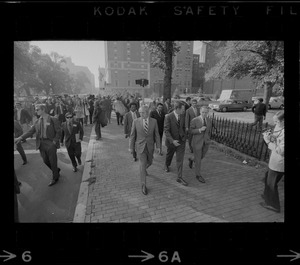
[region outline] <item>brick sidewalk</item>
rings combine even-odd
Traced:
[[[203,177],[207,180],[204,184],[197,181],[192,170],[188,166],[188,159],[191,155],[187,147],[184,160],[183,177],[190,184],[186,187],[176,182],[176,168],[175,155],[170,168],[171,172],[167,173],[163,170],[166,148],[163,143],[164,156],[154,155],[153,165],[147,170],[149,174],[147,180],[148,196],[142,195],[139,176],[139,162],[133,162],[132,156],[128,150],[128,139],[124,139],[123,126],[118,126],[113,118],[112,123],[102,129],[102,141],[95,141],[93,147],[93,163],[91,173],[91,179],[95,178],[93,183],[89,185],[86,211],[85,216],[85,222],[284,222],[284,182],[279,182],[279,190],[281,205],[281,210],[280,214],[262,208],[259,204],[264,185],[261,181],[264,175],[265,168],[258,169],[244,164],[237,160],[211,148],[203,161]]]

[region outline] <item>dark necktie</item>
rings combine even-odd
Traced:
[[[146,118],[144,121],[144,130],[147,135],[148,132],[148,124]]]
[[[41,117],[40,125],[41,127],[40,126],[41,134],[41,138],[45,137],[44,136],[44,126],[43,117]]]
[[[178,114],[177,125],[179,128],[180,126],[180,116]]]
[[[68,124],[68,128],[70,135],[72,131],[72,126],[70,122]]]
[[[206,119],[203,119],[203,125],[206,126],[207,126]]]

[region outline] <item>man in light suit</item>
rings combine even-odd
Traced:
[[[191,169],[192,167],[193,160],[195,163],[195,173],[196,177],[199,182],[205,183],[204,179],[201,175],[201,162],[208,150],[210,142],[210,134],[212,127],[212,122],[208,115],[209,110],[206,106],[202,106],[200,110],[200,116],[199,116],[195,118],[191,121],[190,130],[191,134],[193,135],[192,142],[192,146],[194,154],[194,159],[190,159],[189,165]]]
[[[138,111],[137,110],[137,104],[136,102],[132,102],[129,104],[130,110],[130,111],[125,114],[124,119],[124,130],[125,138],[127,138],[130,136],[133,120],[134,120],[140,117],[140,115]],[[137,154],[135,148],[133,150],[133,161],[137,161]]]
[[[185,130],[185,115],[183,114],[184,110],[184,104],[178,100],[174,105],[174,111],[165,116],[164,127],[164,131],[166,139],[165,143],[167,147],[167,151],[165,165],[165,171],[168,172],[170,171],[169,167],[172,161],[173,156],[176,151],[176,153],[177,175],[178,173],[177,182],[186,186],[188,185],[182,177],[183,162],[185,150],[186,135]]]
[[[60,124],[57,118],[50,116],[46,111],[46,104],[37,104],[35,108],[38,115],[39,115],[39,119],[35,123],[28,132],[26,132],[19,137],[14,140],[17,145],[20,141],[32,136],[36,132],[36,150],[40,149],[39,150],[44,162],[51,170],[53,174],[53,178],[51,182],[50,182],[48,186],[52,186],[59,180],[60,174],[59,175],[60,170],[57,166],[57,150],[60,146],[61,129]]]
[[[84,134],[82,126],[80,122],[73,119],[73,114],[68,112],[65,116],[66,120],[67,121],[62,123],[62,131],[61,142],[62,146],[65,138],[65,145],[67,149],[68,154],[72,163],[74,172],[77,172],[77,163],[75,159],[76,156],[79,165],[81,165],[81,142],[83,139],[83,134]]]
[[[149,117],[149,107],[144,104],[139,110],[141,117],[133,121],[130,137],[129,146],[129,150],[132,154],[136,144],[136,150],[139,157],[140,171],[140,176],[142,187],[142,194],[147,195],[146,179],[147,173],[146,169],[152,164],[153,159],[154,147],[154,143],[156,143],[156,148],[159,149],[160,143],[160,139],[157,122],[155,119]]]
[[[191,120],[200,115],[200,112],[198,108],[197,107],[197,100],[195,99],[192,100],[192,105],[191,107],[187,109],[185,119],[185,124],[186,132],[188,135],[188,140],[189,146],[191,153],[193,153],[192,144],[191,146],[192,138],[192,134],[190,132],[190,126]]]

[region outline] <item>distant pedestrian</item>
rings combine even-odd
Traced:
[[[80,122],[83,127],[84,125],[84,117],[85,119],[84,112],[84,106],[81,99],[78,97],[76,101],[76,104],[74,109],[76,120]]]
[[[190,126],[190,132],[192,135],[192,146],[194,155],[194,159],[189,159],[189,165],[191,169],[193,161],[195,162],[195,171],[196,179],[200,182],[205,183],[205,180],[201,174],[201,163],[208,150],[210,143],[210,132],[212,127],[212,123],[211,119],[207,116],[209,112],[208,108],[206,106],[202,106],[200,110],[200,115],[192,119]]]
[[[101,122],[104,112],[101,107],[100,105],[100,101],[96,100],[94,106],[93,116],[92,120],[94,124],[95,122],[95,126],[96,140],[98,140],[102,139],[101,130]]]
[[[59,122],[57,118],[53,117],[46,113],[46,104],[36,104],[36,112],[40,117],[31,128],[28,132],[23,133],[20,137],[16,138],[15,144],[18,144],[22,140],[32,136],[35,132],[36,136],[36,149],[39,149],[44,162],[51,170],[53,175],[52,180],[49,184],[50,187],[55,184],[59,180],[60,174],[59,175],[60,170],[57,166],[57,149],[60,147],[61,129]]]
[[[132,127],[133,121],[140,117],[140,115],[138,111],[137,110],[137,105],[135,102],[131,102],[133,103],[130,103],[130,111],[125,114],[124,119],[124,130],[125,138],[129,138],[130,136],[131,131]],[[133,155],[133,160],[136,161],[137,161],[137,157],[136,148],[134,148],[132,153]]]
[[[165,114],[168,114],[171,110],[172,109],[171,102],[170,98],[166,98],[166,99],[163,105],[163,109]]]
[[[16,138],[20,137],[23,133],[23,132],[22,128],[18,122],[19,121],[14,120],[14,138]],[[16,143],[16,149],[19,153],[20,154],[23,161],[23,165],[27,164],[27,158],[21,143],[20,141],[17,145]]]
[[[120,125],[120,124],[123,125],[123,117],[127,111],[125,106],[122,102],[119,97],[114,101],[113,106],[113,107],[115,111],[117,119],[117,124]]]
[[[132,154],[136,144],[136,149],[139,159],[140,176],[142,188],[142,192],[145,196],[148,193],[146,183],[146,177],[148,174],[146,170],[149,166],[151,166],[153,161],[154,145],[156,142],[156,148],[158,149],[160,145],[160,139],[158,131],[157,121],[154,119],[149,117],[149,106],[142,106],[139,110],[141,117],[133,121],[131,133],[130,135],[129,150]]]
[[[190,108],[192,104],[191,103],[191,97],[188,97],[186,98],[185,111],[188,111],[186,110]]]
[[[158,129],[160,137],[160,140],[159,155],[163,156],[162,147],[162,140],[164,128],[165,113],[163,111],[163,104],[161,103],[157,103],[157,105],[156,109],[151,111],[150,113],[150,117],[156,119],[158,125]]]
[[[89,116],[90,124],[93,124],[92,117],[93,119],[94,105],[94,100],[95,100],[94,96],[91,95],[88,100],[89,108]]]
[[[168,172],[170,171],[169,167],[170,167],[173,157],[176,151],[177,178],[177,182],[183,185],[188,186],[187,182],[183,179],[182,174],[183,168],[183,164],[185,149],[186,137],[185,124],[184,105],[182,102],[178,101],[174,103],[174,111],[165,116],[164,127],[164,131],[166,139],[165,143],[167,147],[167,151],[165,163],[165,171]]]
[[[266,106],[263,102],[263,100],[264,99],[260,98],[256,101],[256,104],[252,107],[252,111],[255,115],[255,119],[254,123],[253,123],[249,125],[253,126],[258,124],[259,130],[262,130],[263,119],[264,121],[266,118],[267,107]]]
[[[73,171],[76,172],[77,170],[77,163],[78,161],[78,165],[82,165],[81,159],[81,155],[82,151],[81,146],[81,142],[83,139],[84,132],[80,122],[74,120],[73,118],[73,114],[71,113],[66,113],[65,117],[67,121],[62,124],[62,130],[61,143],[63,146],[64,142],[64,138],[65,140],[65,145],[69,156],[73,166]],[[76,163],[75,157],[77,159]]]
[[[266,174],[265,181],[265,185],[264,192],[262,197],[265,201],[259,204],[267,209],[280,213],[280,205],[278,189],[278,184],[284,174],[284,112],[279,110],[273,117],[275,127],[272,133],[264,133],[263,137],[268,147],[271,151],[271,155],[269,161],[269,169]]]

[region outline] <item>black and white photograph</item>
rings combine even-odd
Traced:
[[[15,203],[15,222],[26,223],[130,223],[169,222],[176,223],[285,222],[284,169],[284,40],[184,40],[170,41],[166,40],[148,41],[127,40],[79,41],[33,41],[14,41],[14,162],[16,198]]]

